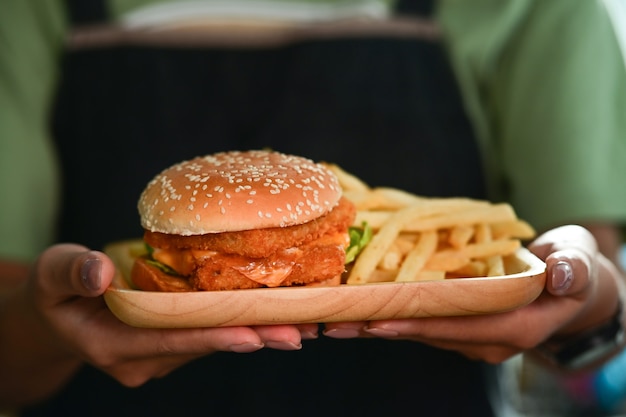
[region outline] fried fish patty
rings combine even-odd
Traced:
[[[279,251],[268,258],[249,258],[238,255],[220,254],[199,261],[197,268],[190,278],[189,282],[196,290],[211,290],[240,289],[282,286],[299,286],[322,282],[341,275],[344,271],[345,245],[337,240],[321,239],[325,242],[315,241],[298,247]]]
[[[300,246],[326,235],[347,230],[354,220],[356,213],[354,205],[345,198],[341,198],[338,205],[331,211],[318,219],[295,226],[248,230],[235,232],[227,232],[188,236],[172,235],[157,232],[145,231],[144,240],[152,247],[170,250],[192,249],[214,251],[226,254],[236,254],[253,258],[261,258],[268,257],[282,249]]]

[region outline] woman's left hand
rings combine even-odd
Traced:
[[[470,358],[493,363],[499,363],[517,354],[534,348],[553,337],[567,336],[608,321],[617,311],[619,293],[625,294],[621,271],[598,251],[598,246],[593,236],[587,229],[579,226],[563,226],[544,233],[529,245],[529,249],[547,263],[545,288],[540,296],[527,306],[509,312],[487,315],[452,317],[432,317],[411,319],[332,323],[327,324],[324,332],[326,336],[338,338],[365,337],[377,337],[418,341],[433,346],[458,352]]]

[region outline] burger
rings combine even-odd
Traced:
[[[306,158],[273,151],[254,150],[223,152],[184,161],[165,169],[149,182],[139,198],[138,209],[148,254],[135,259],[130,278],[138,289],[153,291],[205,291],[317,285],[338,285],[345,270],[346,252],[350,242],[349,229],[355,218],[356,208],[343,196],[337,177],[326,166]]]

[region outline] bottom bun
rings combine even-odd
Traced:
[[[137,258],[135,261],[131,270],[131,280],[133,285],[138,289],[146,291],[171,292],[181,292],[198,291],[189,282],[186,278],[177,277],[166,273],[162,271],[158,268],[149,264],[145,258]],[[308,287],[337,286],[341,284],[342,275],[339,275],[322,281],[310,283],[304,286]]]

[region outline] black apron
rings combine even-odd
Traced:
[[[424,195],[485,197],[480,162],[471,130],[462,108],[455,82],[440,44],[429,40],[380,36],[306,40],[272,48],[161,47],[134,45],[116,45],[71,51],[64,58],[62,79],[55,108],[54,132],[63,168],[64,203],[59,221],[59,241],[79,242],[100,249],[106,242],[142,236],[135,202],[148,180],[166,166],[185,159],[222,150],[268,148],[337,163],[371,184],[397,187]],[[217,353],[198,360],[162,378],[133,389],[127,388],[88,365],[55,397],[25,411],[25,416],[318,416],[490,416],[481,363],[469,361],[457,354],[411,342],[372,340],[335,340],[321,336],[318,340],[304,342],[302,351],[286,352],[267,349],[251,354]],[[76,23],[105,18],[105,8],[100,5],[94,17],[75,6],[72,17]]]

